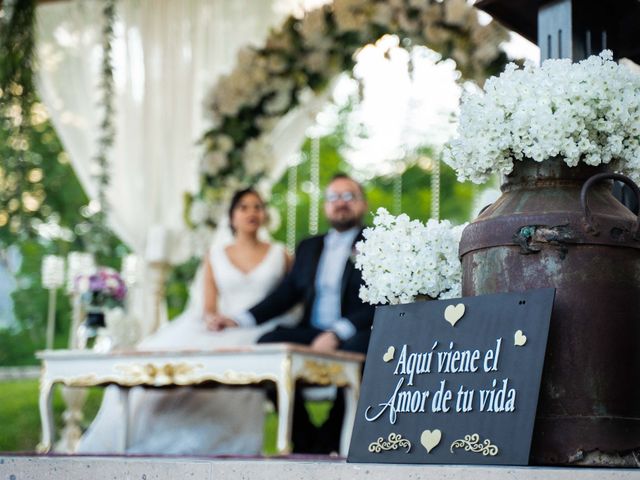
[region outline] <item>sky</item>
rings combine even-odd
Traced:
[[[410,53],[398,46],[398,39],[394,36],[385,36],[374,45],[368,45],[358,54],[354,75],[363,82],[363,99],[351,118],[353,124],[363,124],[369,138],[352,138],[351,145],[343,154],[356,171],[365,172],[369,175],[392,174],[402,168],[398,161],[408,156],[413,148],[426,144],[439,149],[455,134],[457,114],[462,85],[455,80],[459,77],[452,60],[441,60],[438,54],[424,47],[416,48]],[[505,50],[511,58],[524,58],[539,62],[538,47],[521,37],[513,34],[511,40],[504,45]],[[333,94],[336,104],[343,104],[349,96],[357,92],[358,84],[346,75],[338,81]],[[335,105],[329,105],[318,117],[318,124],[313,129],[312,135],[330,130],[335,123]],[[410,56],[413,62],[413,74],[407,73]]]

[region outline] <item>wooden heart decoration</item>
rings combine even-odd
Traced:
[[[388,362],[387,363],[393,360],[395,351],[395,347],[394,346],[390,346],[387,351],[383,356],[383,357],[384,362]]]
[[[438,429],[434,429],[433,431],[429,430],[423,431],[420,438],[421,443],[429,454],[440,442],[442,437],[442,432]]]
[[[445,308],[444,314],[445,320],[453,326],[461,319],[465,312],[465,305],[461,303],[456,305],[450,305]]]
[[[527,341],[527,337],[523,334],[522,330],[518,330],[515,332],[514,339],[514,345],[517,346],[521,346],[525,345]]]

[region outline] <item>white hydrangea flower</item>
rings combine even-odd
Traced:
[[[219,81],[213,94],[213,99],[207,101],[223,115],[234,116],[245,106],[255,106],[260,100],[268,83],[269,75],[269,60],[264,56],[260,55],[258,51],[250,47],[244,47],[238,53],[238,64],[231,74],[222,76]]]
[[[305,56],[303,62],[310,72],[316,73],[320,73],[324,71],[329,68],[330,60],[329,55],[325,51],[321,50],[317,50],[312,52]]]
[[[381,25],[385,25],[390,24],[394,16],[394,7],[387,3],[376,3],[373,7],[372,22]]]
[[[263,133],[267,133],[273,130],[281,119],[281,116],[277,115],[267,116],[269,115],[262,115],[256,117],[255,121],[256,125]]]
[[[318,8],[306,12],[300,23],[300,28],[299,32],[303,39],[306,45],[311,46],[321,43],[326,42],[326,37],[327,27],[325,17],[325,12],[323,8]]]
[[[466,0],[449,0],[444,3],[445,19],[448,24],[461,26],[468,22],[468,16],[472,13],[469,8]]]
[[[201,163],[201,172],[211,175],[215,175],[228,165],[228,159],[226,154],[220,151],[213,151],[203,156]]]
[[[197,225],[202,224],[209,219],[210,208],[208,203],[202,200],[197,199],[192,202],[189,212],[189,218],[192,224]]]
[[[224,134],[219,134],[221,135],[216,136],[216,141],[217,149],[223,153],[228,154],[233,149],[234,145],[233,139],[229,136]]]
[[[625,66],[613,63],[611,51],[605,51],[575,64],[567,59],[545,61],[540,68],[528,62],[522,70],[511,63],[499,77],[493,77],[486,82],[483,92],[466,92],[463,96],[457,137],[445,152],[445,161],[457,171],[459,181],[471,180],[475,183],[485,182],[493,172],[507,174],[512,171],[514,161],[529,158],[539,162],[559,155],[570,166],[576,166],[580,161],[589,165],[611,164],[614,169],[630,176],[636,180],[640,179],[640,128],[640,76]]]
[[[289,63],[280,55],[269,55],[267,59],[267,69],[270,74],[279,74],[285,71]]]
[[[264,137],[250,140],[244,149],[243,162],[246,174],[250,177],[258,175],[265,172],[268,168],[273,160],[274,156],[272,148],[268,141]]]
[[[374,227],[365,229],[363,235],[365,239],[357,244],[356,268],[362,271],[363,285],[360,290],[360,298],[367,303],[391,304],[406,303],[413,301],[417,295],[427,295],[433,298],[453,298],[460,295],[461,267],[458,257],[458,246],[462,230],[465,225],[454,227],[447,221],[429,220],[425,225],[417,220],[411,220],[405,213],[394,217],[385,208],[379,208],[374,219]]]
[[[282,89],[276,90],[274,96],[264,103],[264,111],[269,115],[281,114],[287,110],[290,105],[292,101],[292,93],[291,89],[284,88]]]
[[[368,0],[334,0],[333,4],[334,16],[337,28],[339,32],[354,31],[359,31],[368,26],[369,21],[368,14],[369,4]]]

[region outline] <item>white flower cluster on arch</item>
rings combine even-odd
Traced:
[[[485,25],[479,21],[477,11],[465,0],[335,0],[298,17],[290,16],[279,30],[272,31],[263,48],[248,48],[240,52],[236,68],[218,82],[205,101],[206,108],[213,125],[201,139],[205,151],[200,166],[200,190],[187,198],[186,219],[189,225],[205,230],[214,228],[223,212],[223,206],[230,192],[243,185],[256,182],[267,172],[273,160],[273,153],[267,137],[282,117],[297,106],[305,104],[325,89],[334,77],[354,67],[354,55],[362,46],[375,41],[386,34],[398,34],[406,45],[426,45],[446,58],[454,59],[463,78],[480,82],[502,69],[506,62],[506,56],[499,45],[508,38],[507,31],[492,21]]]

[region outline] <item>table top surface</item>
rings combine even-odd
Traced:
[[[46,361],[77,359],[138,359],[164,357],[192,357],[234,355],[285,355],[290,354],[350,362],[364,362],[365,356],[360,353],[340,351],[332,352],[318,352],[308,346],[288,343],[273,343],[269,344],[250,345],[219,348],[208,350],[119,350],[104,353],[91,350],[68,349],[48,350],[40,351],[36,353],[37,358]]]

